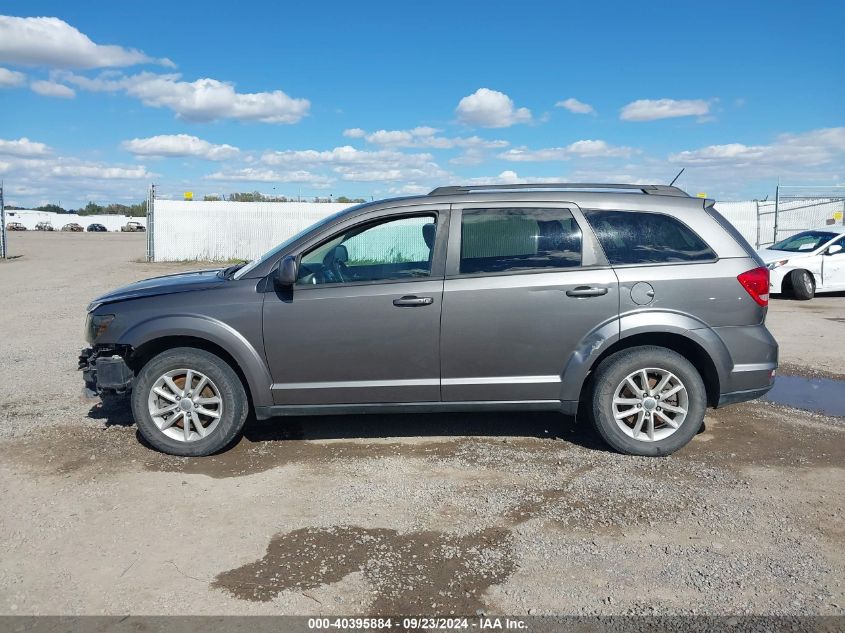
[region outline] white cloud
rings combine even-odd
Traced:
[[[448,174],[437,165],[431,154],[425,153],[408,154],[390,149],[383,149],[375,151],[359,150],[350,146],[343,146],[324,151],[312,150],[290,150],[278,152],[267,152],[262,157],[262,161],[267,165],[280,166],[326,168],[343,180],[367,182],[372,181],[411,181],[436,179]]]
[[[558,177],[520,177],[515,171],[509,170],[505,170],[496,176],[488,177],[479,177],[466,180],[464,184],[473,185],[486,185],[501,184],[506,185],[531,183],[532,184],[555,183],[563,180]]]
[[[557,147],[532,150],[523,147],[509,150],[498,155],[501,159],[510,161],[519,162],[554,161],[567,160],[578,157],[584,158],[589,157],[628,157],[637,152],[634,148],[623,146],[612,146],[602,140],[581,140],[564,147]]]
[[[125,180],[148,179],[152,178],[153,174],[147,171],[144,166],[137,166],[125,167],[74,161],[66,162],[62,160],[52,165],[47,166],[46,174],[62,178],[84,178],[114,180]]]
[[[26,79],[26,74],[0,67],[0,88],[18,86],[23,84]]]
[[[367,135],[364,129],[358,128],[351,128],[343,131],[343,136],[350,138],[362,138]]]
[[[704,169],[729,167],[734,170],[752,171],[760,175],[779,174],[779,170],[819,166],[839,162],[845,155],[845,127],[820,129],[798,134],[784,134],[777,137],[773,143],[765,145],[748,145],[736,143],[709,146],[695,150],[687,150],[670,155],[669,160],[672,162]]]
[[[137,138],[123,142],[121,147],[138,156],[162,157],[197,157],[212,160],[224,160],[237,156],[240,150],[236,147],[226,144],[213,144],[203,139],[185,134],[178,134],[174,135],[160,135],[147,138]]]
[[[648,121],[660,119],[690,116],[704,117],[710,113],[710,102],[702,99],[690,100],[659,99],[655,100],[643,99],[631,102],[623,107],[620,111],[620,119],[628,121]]]
[[[504,93],[486,88],[480,88],[474,93],[461,99],[456,109],[458,119],[468,125],[493,128],[508,127],[518,123],[525,123],[531,120],[531,111],[524,107],[516,108],[512,99]]]
[[[563,108],[573,113],[580,114],[596,114],[595,109],[589,104],[582,102],[575,98],[568,98],[568,99],[555,103],[555,107]]]
[[[329,185],[335,182],[333,178],[303,170],[281,171],[265,168],[255,168],[250,167],[239,169],[215,172],[205,177],[210,180],[232,182],[267,182],[290,183],[305,183],[320,187]]]
[[[6,140],[0,139],[0,155],[12,156],[22,158],[39,158],[51,155],[51,150],[46,144],[32,141],[25,137],[16,140]]]
[[[43,96],[71,99],[76,96],[75,90],[63,84],[52,81],[42,80],[31,81],[30,87],[33,91]]]
[[[355,134],[354,138],[364,138],[367,142],[385,147],[402,148],[422,148],[441,149],[464,148],[502,148],[508,146],[508,142],[503,140],[487,140],[478,136],[464,137],[447,137],[438,135],[441,129],[425,126],[419,126],[411,129],[399,130],[379,130],[369,133],[359,128],[354,129]],[[343,135],[352,136],[346,133],[352,130],[347,130]]]
[[[0,16],[0,61],[16,65],[47,66],[63,68],[86,68],[119,67],[150,63],[173,67],[173,63],[166,59],[153,59],[141,51],[114,45],[98,45],[74,27],[56,17],[28,17]]]
[[[85,90],[108,92],[122,91],[141,100],[145,105],[168,108],[176,113],[177,117],[186,120],[203,122],[224,119],[292,124],[299,121],[308,114],[310,103],[307,99],[292,98],[282,91],[251,93],[237,93],[232,83],[206,78],[199,79],[192,82],[183,81],[179,74],[159,74],[144,72],[130,76],[110,73],[104,73],[94,78],[68,73],[61,73],[56,76]]]

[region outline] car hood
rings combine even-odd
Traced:
[[[125,300],[200,290],[216,287],[226,282],[219,273],[221,269],[215,269],[181,273],[151,278],[133,283],[100,296],[93,300],[89,309],[98,304],[112,303]]]
[[[761,259],[768,264],[776,261],[802,258],[813,255],[814,251],[804,252],[792,252],[769,249],[759,249],[757,252]]]

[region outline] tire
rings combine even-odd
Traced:
[[[687,359],[672,350],[656,346],[641,346],[620,351],[606,358],[597,369],[592,394],[592,421],[595,428],[608,445],[620,453],[644,456],[663,456],[671,454],[686,445],[699,431],[703,422],[707,404],[706,391],[701,375]],[[670,376],[661,391],[663,396],[658,399],[644,391],[641,398],[632,387],[642,388],[644,381],[641,370],[645,370],[651,392],[660,386],[664,377]],[[617,421],[616,416],[629,411],[633,414]],[[633,387],[627,380],[633,374]],[[686,410],[683,416],[678,412],[669,410]],[[647,420],[653,420],[651,427]]]
[[[138,373],[131,396],[132,412],[139,431],[146,442],[159,451],[177,456],[207,456],[222,450],[230,445],[240,434],[248,414],[248,403],[243,384],[229,364],[216,355],[201,349],[182,347],[165,351],[152,358]],[[201,389],[196,393],[185,389],[190,374],[191,389]],[[154,411],[160,411],[173,409],[160,416],[153,416]],[[186,416],[192,416],[185,431]]]
[[[806,270],[795,270],[789,273],[789,281],[793,297],[798,300],[809,300],[813,298],[815,293],[815,282],[813,276]]]

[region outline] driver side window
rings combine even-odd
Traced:
[[[297,285],[314,285],[417,278],[430,276],[436,232],[436,217],[432,215],[392,218],[352,227],[302,255],[299,267]]]

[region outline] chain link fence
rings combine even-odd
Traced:
[[[772,244],[801,231],[820,228],[830,225],[845,225],[845,186],[836,186],[828,187],[779,185],[776,190],[772,235]]]

